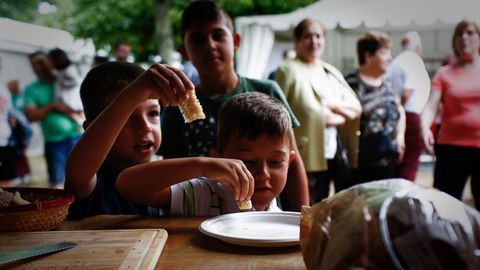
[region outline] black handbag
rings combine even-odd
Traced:
[[[387,159],[388,160],[393,160],[398,158],[399,154],[396,141],[394,135],[397,132],[388,132],[386,126],[386,121],[381,124],[384,127],[380,129],[376,129],[364,127],[362,129],[362,134],[360,140],[360,163],[365,164],[374,164],[381,160]],[[373,99],[378,99],[382,98],[382,95],[394,95],[391,88],[386,84],[382,86],[382,93]],[[385,115],[389,117],[396,114],[391,106],[397,106],[393,103],[384,105]],[[360,82],[359,89],[362,95],[366,95],[365,85]]]
[[[343,145],[341,141],[340,136],[337,136],[337,149],[336,153],[334,157],[334,168],[333,177],[335,184],[335,188],[336,192],[337,192],[350,187],[354,185],[352,173],[352,169],[350,165],[350,162],[348,158],[348,151]]]
[[[375,133],[371,133],[363,137],[360,141],[360,150],[362,154],[362,158],[372,161],[377,161],[384,158],[394,159],[398,157],[399,155],[395,139],[391,138],[385,131]]]

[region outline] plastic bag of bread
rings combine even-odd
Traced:
[[[424,187],[402,179],[391,179],[357,185],[341,192],[330,198],[302,210],[302,216],[300,234],[303,257],[308,269],[480,269],[480,213],[447,194],[431,188]]]

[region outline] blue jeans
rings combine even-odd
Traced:
[[[45,142],[45,156],[47,163],[49,178],[49,182],[51,185],[55,185],[63,183],[65,174],[65,170],[66,160],[70,151],[74,145],[79,139],[79,135],[59,142]]]

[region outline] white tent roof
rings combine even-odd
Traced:
[[[242,28],[249,25],[254,24],[269,26],[273,31],[284,31],[293,27],[305,18],[312,18],[317,19],[322,22],[327,29],[333,29],[338,26],[345,29],[351,29],[363,26],[370,28],[377,28],[387,26],[402,27],[414,23],[418,25],[428,25],[438,23],[455,23],[465,18],[480,21],[480,1],[476,0],[322,0],[304,8],[300,8],[290,13],[277,15],[254,16],[240,17],[236,19],[236,23],[237,31],[241,32]]]
[[[46,51],[56,47],[60,48],[66,51],[70,54],[71,60],[77,61],[84,56],[91,57],[95,54],[95,48],[91,39],[79,39],[75,40],[73,36],[67,31],[42,26],[13,20],[6,18],[0,18],[0,50],[5,51],[28,54],[38,50],[44,50]]]
[[[326,29],[335,32],[344,33],[360,31],[362,32],[366,29],[380,29],[384,31],[398,32],[409,30],[420,30],[445,29],[450,31],[453,26],[464,18],[480,22],[480,0],[321,0],[310,5],[285,14],[273,15],[239,17],[235,20],[236,30],[242,37],[241,45],[237,55],[237,71],[242,75],[260,79],[266,68],[269,57],[276,39],[286,35],[291,36],[291,30],[302,20],[306,18],[315,19],[323,23]],[[342,61],[341,57],[335,57],[336,64]],[[339,35],[336,41],[346,42]],[[333,54],[337,55],[342,51],[336,50]]]
[[[32,52],[32,47],[48,49],[58,47],[67,50],[71,49],[74,43],[74,39],[72,35],[65,31],[13,20],[5,18],[0,18],[0,38],[2,49],[8,50],[25,52],[27,53]]]

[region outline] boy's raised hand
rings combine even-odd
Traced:
[[[241,160],[218,158],[208,158],[203,169],[203,175],[210,179],[218,181],[227,187],[233,193],[235,200],[240,201],[249,200],[253,194],[254,190],[254,178],[250,172]]]
[[[176,106],[181,102],[188,98],[187,91],[192,90],[194,86],[183,72],[173,67],[157,63],[152,65],[136,80],[131,84],[137,84],[139,89],[146,89],[148,93],[147,99],[159,99],[163,106],[171,105]]]

